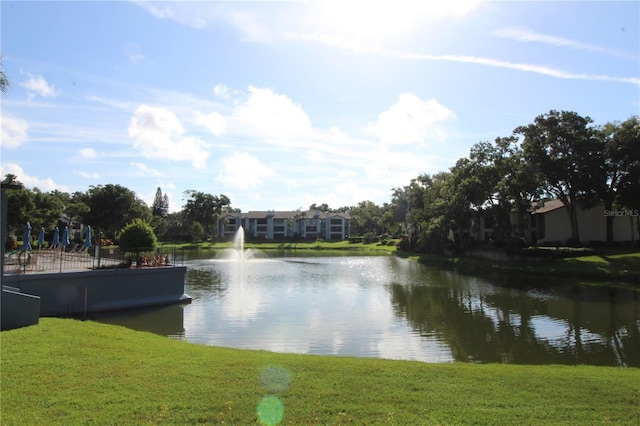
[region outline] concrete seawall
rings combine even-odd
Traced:
[[[13,288],[3,285],[1,296],[1,307],[0,330],[8,330],[38,324],[40,313],[40,297],[32,295],[20,293],[18,289]]]
[[[18,288],[23,293],[40,297],[40,316],[62,316],[104,311],[186,302],[192,300],[184,292],[184,282],[186,267],[176,267],[145,268],[137,269],[110,269],[47,274],[12,275],[3,277],[3,284]]]

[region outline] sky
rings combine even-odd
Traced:
[[[171,212],[182,209],[186,189],[225,195],[242,211],[307,209],[313,203],[339,208],[368,200],[380,205],[390,201],[393,188],[403,187],[419,175],[446,171],[476,143],[511,135],[514,129],[552,110],[565,110],[591,117],[596,125],[625,120],[640,111],[640,1],[491,2],[470,0],[440,2],[355,0],[286,2],[14,1],[0,1],[2,68],[11,85],[1,99],[0,175],[14,174],[28,187],[48,191],[83,192],[96,185],[121,184],[151,205],[158,187],[169,196]]]

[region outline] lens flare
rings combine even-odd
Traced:
[[[262,425],[273,426],[281,422],[284,412],[284,405],[278,397],[273,395],[263,397],[257,408],[257,416]]]
[[[261,383],[269,393],[275,394],[283,392],[290,388],[292,379],[289,372],[281,367],[269,366],[264,369],[261,375]]]

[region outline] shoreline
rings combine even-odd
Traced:
[[[534,258],[527,260],[498,261],[466,256],[455,256],[428,254],[399,250],[396,245],[377,243],[366,244],[362,243],[315,241],[317,242],[246,242],[245,248],[259,249],[267,252],[282,251],[286,252],[339,251],[348,252],[360,255],[381,254],[392,255],[418,262],[425,265],[455,270],[466,275],[507,274],[534,276],[557,279],[575,279],[587,281],[591,283],[623,284],[628,287],[640,289],[640,250],[596,250],[580,256],[555,258]],[[230,241],[223,243],[207,243],[178,245],[178,247],[187,250],[222,250],[232,248]]]

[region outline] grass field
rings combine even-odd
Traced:
[[[90,425],[285,424],[295,425],[356,424],[406,425],[410,424],[565,425],[591,425],[600,424],[637,425],[640,420],[640,369],[617,367],[485,365],[469,364],[427,364],[418,362],[287,354],[208,347],[109,325],[65,319],[42,318],[39,325],[1,332],[1,421],[3,425]]]
[[[609,254],[604,253],[578,257],[522,262],[513,261],[507,262],[494,262],[482,259],[431,255],[420,255],[396,252],[399,256],[407,257],[427,265],[456,269],[461,272],[472,274],[486,272],[497,272],[514,273],[559,278],[606,282],[609,284],[622,283],[640,286],[640,251]]]

